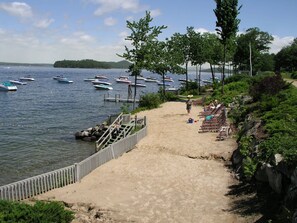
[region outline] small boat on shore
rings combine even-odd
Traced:
[[[8,81],[0,83],[0,91],[15,91],[17,90],[17,86],[13,85],[11,82]]]
[[[60,83],[68,83],[66,84],[70,83],[73,83],[73,81],[69,80],[65,77],[61,77],[63,78],[59,78],[56,80]]]
[[[95,85],[101,85],[99,84],[108,85],[113,85],[109,82],[103,81],[98,80],[100,79],[95,79],[95,80],[91,82]]]
[[[114,89],[110,86],[102,84],[97,84],[93,86],[98,90],[112,90]]]
[[[28,76],[20,77],[19,79],[22,81],[35,81],[35,79],[29,75]]]
[[[9,82],[15,85],[26,85],[27,83],[28,82],[24,82],[20,80],[9,80]]]

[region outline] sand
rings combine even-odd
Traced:
[[[232,171],[226,167],[226,162],[236,147],[236,142],[232,137],[222,141],[216,141],[217,133],[198,133],[202,120],[198,120],[198,114],[203,108],[194,106],[189,116],[186,112],[185,102],[171,102],[163,104],[160,108],[142,112],[138,116],[147,116],[148,130],[148,135],[138,143],[134,149],[115,160],[110,161],[92,172],[78,183],[50,191],[36,198],[40,199],[61,200],[68,203],[90,203],[102,210],[108,211],[108,218],[105,222],[179,222],[183,223],[190,222],[252,222],[250,218],[239,215],[232,211],[232,197],[228,195],[230,186],[238,183],[233,176]],[[190,116],[198,122],[191,124],[186,123]]]

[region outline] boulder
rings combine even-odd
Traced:
[[[266,173],[268,177],[268,181],[271,188],[276,192],[280,194],[282,190],[282,174],[277,171],[276,171],[274,167],[273,167],[269,164],[267,164],[266,167]]]
[[[260,181],[261,182],[268,182],[268,177],[266,171],[266,164],[262,164],[264,165],[260,165],[262,166],[256,171],[255,176],[256,180]]]

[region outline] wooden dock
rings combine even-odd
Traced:
[[[117,102],[133,103],[134,101],[134,99],[133,98],[129,98],[121,97],[121,95],[119,94],[117,94],[113,97],[108,94],[106,95],[104,95],[104,101],[110,102],[114,102],[119,103]],[[135,102],[138,103],[139,101],[139,99],[135,99]]]

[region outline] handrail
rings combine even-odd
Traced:
[[[114,121],[102,135],[96,142],[95,145],[95,151],[97,152],[99,151],[101,146],[107,143],[110,138],[112,133],[115,128],[115,123],[117,122],[122,123],[123,117],[122,118],[123,113],[120,113],[119,115]]]

